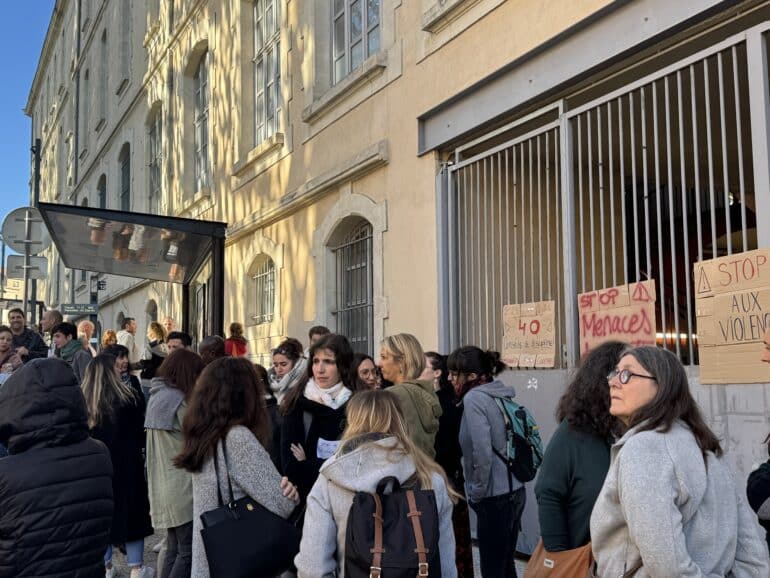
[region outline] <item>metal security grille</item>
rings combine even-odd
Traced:
[[[268,323],[272,321],[274,313],[275,299],[275,267],[272,259],[267,258],[258,266],[253,277],[255,292],[255,311],[252,318],[256,324]]]
[[[694,293],[691,276],[693,262],[757,248],[748,92],[748,74],[745,42],[733,38],[567,113],[571,138],[572,174],[575,214],[577,290],[582,292],[645,279],[654,279],[657,293],[657,328],[659,344],[676,352],[685,363],[697,363]]]
[[[149,161],[148,165],[149,177],[149,185],[148,212],[152,214],[158,214],[160,210],[161,186],[161,175],[162,153],[161,137],[162,133],[161,112],[159,108],[153,116],[149,126],[148,137],[148,150]]]
[[[556,304],[556,326],[557,344],[564,343],[564,312],[561,286],[562,268],[560,157],[558,122],[553,122],[450,167],[449,232],[450,236],[449,263],[450,289],[450,340],[452,345],[473,344],[485,348],[500,349],[503,333],[502,311],[505,304],[554,300]],[[561,365],[561,348],[556,354],[557,366]]]
[[[208,85],[209,63],[209,52],[207,51],[201,58],[194,79],[194,171],[196,192],[207,189],[209,185],[209,162],[208,149],[209,127],[209,106]]]
[[[368,221],[362,220],[347,233],[340,244],[333,248],[336,265],[336,286],[337,302],[335,314],[337,325],[337,332],[348,337],[354,351],[373,354],[373,329],[372,226]]]

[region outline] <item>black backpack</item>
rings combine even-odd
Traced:
[[[357,492],[349,512],[346,533],[345,578],[408,578],[423,577],[440,578],[441,572],[439,549],[439,522],[435,496],[433,490],[403,489],[395,477],[386,477],[379,482],[375,493]],[[389,487],[393,490],[389,493],[385,493]]]

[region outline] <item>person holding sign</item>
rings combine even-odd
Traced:
[[[298,488],[301,498],[305,499],[317,478],[321,465],[336,451],[346,423],[345,415],[347,403],[356,387],[351,372],[353,351],[346,337],[329,333],[310,348],[310,361],[305,379],[287,392],[281,403],[280,410],[283,416],[281,427],[281,459],[282,471]]]
[[[649,577],[698,576],[770,576],[770,560],[752,512],[743,493],[736,485],[718,439],[707,425],[690,391],[686,372],[674,353],[650,345],[627,350],[609,376],[610,413],[619,419],[628,430],[611,449],[609,470],[591,515],[590,532],[598,576],[633,576],[636,572]]]

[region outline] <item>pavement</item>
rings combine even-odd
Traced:
[[[156,534],[145,539],[145,564],[157,570],[157,566],[158,554],[153,551],[153,547],[163,538],[160,534]],[[115,570],[114,578],[129,578],[129,570],[127,566],[125,557],[115,548],[113,563]],[[478,550],[475,546],[473,549],[474,559],[474,578],[481,578],[481,574],[479,564]],[[527,563],[523,560],[516,560],[515,564],[518,578],[523,578]]]

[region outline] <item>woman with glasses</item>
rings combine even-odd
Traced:
[[[589,521],[592,509],[603,484],[609,466],[611,446],[618,426],[616,418],[610,414],[607,375],[616,366],[622,352],[627,347],[624,343],[612,341],[599,345],[582,358],[580,366],[559,402],[556,413],[558,426],[546,449],[535,487],[543,548],[548,552],[558,552],[572,550],[586,546],[590,541]],[[586,558],[590,558],[590,547],[586,547]]]
[[[676,356],[669,351],[647,346],[627,350],[609,376],[610,413],[622,422],[627,431],[611,449],[609,470],[591,517],[590,531],[598,576],[648,576],[652,577],[709,576],[770,576],[770,560],[756,522],[743,493],[736,485],[718,439],[706,424],[690,391],[685,370]]]
[[[357,385],[357,390],[370,390],[379,388],[379,375],[376,366],[372,357],[364,353],[355,353],[353,359],[352,371]]]

